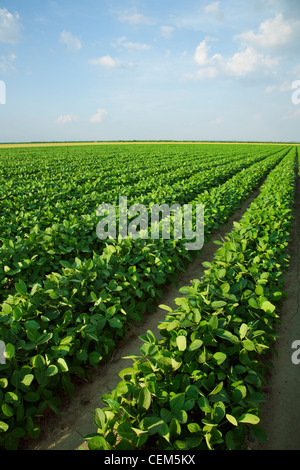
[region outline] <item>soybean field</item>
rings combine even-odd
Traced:
[[[25,442],[38,440],[41,432],[40,423],[49,410],[59,416],[64,395],[73,397],[75,383],[88,381],[100,366],[109,362],[120,341],[125,340],[131,327],[143,323],[144,314],[155,312],[166,287],[174,283],[201,252],[188,250],[184,236],[176,239],[172,223],[170,239],[151,239],[151,230],[146,238],[120,237],[101,239],[97,236],[98,208],[105,203],[118,208],[119,197],[127,197],[128,206],[142,205],[150,210],[153,205],[192,205],[194,217],[198,205],[204,206],[204,246],[257,190],[258,194],[225,239],[220,240],[213,260],[204,260],[205,274],[181,289],[182,296],[176,300],[177,309],[165,308],[165,320],[158,325],[161,337],[148,330],[140,338],[140,354],[131,356],[132,365],[120,371],[120,381],[116,389],[102,398],[105,405],[95,408],[91,425],[95,432],[81,435],[89,450],[240,450],[249,436],[263,442],[267,440],[266,431],[260,426],[262,390],[268,368],[264,359],[276,344],[280,305],[285,294],[284,280],[289,267],[289,251],[296,187],[299,177],[298,149],[296,145],[185,143],[125,144],[0,148],[0,340],[4,353],[0,361],[0,448],[16,450]]]

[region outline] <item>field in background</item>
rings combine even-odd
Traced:
[[[121,141],[117,142],[113,141],[103,141],[99,142],[56,142],[22,143],[0,143],[0,148],[6,148],[45,147],[49,147],[80,146],[85,145],[89,146],[98,145],[125,145],[132,144],[130,145],[141,144],[162,144],[166,145],[175,144],[196,144],[209,145],[213,144],[224,145],[243,145],[247,144],[252,145],[290,145],[295,146],[300,145],[299,143],[295,143],[265,142],[219,142],[183,141],[127,141]]]

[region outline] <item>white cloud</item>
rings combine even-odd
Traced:
[[[290,20],[285,20],[282,13],[278,13],[274,18],[269,19],[264,22],[260,24],[259,31],[260,32],[256,33],[252,30],[243,33],[237,36],[242,42],[257,48],[262,49],[285,45],[289,43],[292,38],[294,33],[294,29],[296,25]]]
[[[117,38],[117,40],[111,45],[114,47],[123,47],[130,50],[135,50],[144,51],[152,49],[152,47],[151,45],[134,42],[126,41],[126,36],[124,36]]]
[[[69,113],[71,114],[61,115],[56,119],[56,123],[59,124],[64,124],[78,120],[77,119],[77,115],[76,117],[73,113]]]
[[[272,71],[278,64],[280,60],[258,52],[252,47],[248,47],[244,50],[236,53],[230,57],[224,57],[220,54],[215,54],[209,58],[210,45],[209,47],[207,40],[203,40],[197,47],[194,56],[194,61],[202,67],[194,73],[185,75],[184,79],[200,80],[206,78],[214,79],[220,77],[243,77],[260,72],[263,73]]]
[[[16,60],[17,56],[13,53],[10,54],[6,56],[0,56],[0,71],[1,69],[4,73],[5,72],[10,69],[14,69],[13,65],[12,65],[15,60]]]
[[[237,53],[224,64],[230,75],[237,76],[244,76],[250,73],[252,73],[258,70],[270,70],[278,64],[278,59],[258,53],[256,50],[249,46],[245,51]]]
[[[108,55],[107,55],[99,58],[90,60],[90,63],[94,65],[98,65],[103,67],[106,68],[115,68],[120,67],[121,64],[118,58],[115,59]]]
[[[278,85],[270,85],[267,87],[266,87],[265,91],[267,94],[276,91],[285,92],[292,91],[293,89],[293,83],[288,81],[286,81]]]
[[[162,36],[167,39],[171,39],[172,35],[173,35],[174,27],[168,26],[161,26],[160,30],[161,36]]]
[[[140,25],[153,24],[153,21],[149,18],[146,17],[142,14],[138,13],[136,8],[132,8],[134,9],[126,9],[118,12],[118,20],[122,22],[125,22],[131,24]]]
[[[93,115],[90,119],[90,122],[94,123],[98,123],[103,121],[103,118],[108,115],[108,111],[106,109],[102,108],[98,109],[97,113]]]
[[[63,30],[60,36],[60,42],[66,45],[69,52],[77,52],[82,48],[82,44],[80,39],[72,34],[73,33]]]
[[[207,14],[211,15],[220,21],[221,20],[224,18],[223,12],[220,9],[220,2],[218,1],[216,1],[204,7],[204,12]]]
[[[124,47],[131,50],[135,50],[144,51],[152,49],[152,46],[148,45],[149,44],[144,44],[133,42],[127,42],[123,44]]]
[[[20,18],[18,13],[13,14],[9,12],[6,8],[0,8],[0,42],[3,42],[12,44],[16,44],[20,40],[21,30],[21,26],[19,20]]]
[[[208,62],[208,53],[210,48],[208,45],[206,40],[203,40],[197,47],[194,55],[194,59],[197,63],[199,66],[206,65]]]
[[[114,47],[120,47],[125,40],[126,42],[126,36],[122,36],[118,38],[114,41],[116,42],[112,42],[111,45]]]

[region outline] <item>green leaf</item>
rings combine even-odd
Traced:
[[[185,401],[185,396],[182,392],[181,394],[176,395],[170,399],[170,407],[172,412],[174,413],[178,412],[183,409],[183,408]]]
[[[21,439],[21,438],[25,437],[26,433],[26,432],[23,428],[19,427],[15,427],[17,428],[14,428],[12,432],[12,436],[17,439]]]
[[[15,288],[18,293],[24,296],[27,294],[27,287],[23,280],[20,280],[19,282],[15,284]]]
[[[213,301],[215,302],[211,302],[213,303],[211,304],[214,309],[218,309],[226,306],[227,304],[227,302],[223,301]]]
[[[174,441],[176,439],[181,436],[181,428],[180,424],[177,419],[173,418],[170,423],[169,428],[170,440]]]
[[[188,350],[190,351],[194,351],[201,348],[203,344],[203,341],[198,339],[195,340],[189,345]]]
[[[214,354],[213,357],[217,363],[219,365],[220,365],[227,359],[227,355],[226,354],[221,352],[218,352]]]
[[[26,401],[32,403],[34,403],[38,401],[40,397],[40,395],[38,393],[34,392],[28,392],[28,393],[24,395],[25,402]]]
[[[239,343],[239,339],[234,335],[230,332],[226,330],[222,329],[216,329],[213,333],[217,336],[223,339],[227,340],[232,343],[235,344]]]
[[[226,418],[229,422],[235,426],[238,426],[238,423],[235,417],[229,414],[226,414]]]
[[[36,355],[31,359],[31,363],[33,367],[39,370],[43,370],[45,367],[45,361],[44,357],[40,355]]]
[[[189,423],[187,427],[188,427],[189,432],[193,434],[194,433],[199,433],[201,432],[201,428],[199,424],[197,423],[191,422],[193,423]]]
[[[259,309],[260,308],[258,304],[255,300],[254,298],[250,298],[248,302],[249,306],[255,309]]]
[[[13,345],[9,343],[6,346],[4,354],[5,358],[9,360],[13,359],[13,358],[15,355],[15,349]]]
[[[136,434],[131,425],[129,422],[124,422],[119,425],[117,429],[118,434],[123,438],[129,440],[129,441],[134,439],[136,436]]]
[[[47,367],[47,368],[45,372],[45,374],[47,377],[51,377],[57,374],[58,373],[58,369],[55,365],[51,364]]]
[[[165,430],[165,426],[166,424],[161,418],[153,416],[154,417],[148,417],[143,420],[144,431],[145,430],[147,430],[149,435],[150,436]]]
[[[159,308],[166,311],[171,312],[173,311],[171,307],[161,304],[160,306],[159,304]]]
[[[264,301],[261,307],[262,311],[263,310],[267,313],[272,313],[274,312],[276,308],[271,302],[267,301]]]
[[[12,417],[14,414],[14,412],[11,406],[10,407],[7,403],[3,403],[2,406],[2,412],[5,416],[10,417]]]
[[[240,339],[244,339],[248,331],[248,325],[244,323],[240,326],[239,333],[240,335]]]
[[[143,387],[140,392],[139,394],[138,403],[138,410],[141,411],[146,411],[150,408],[152,399],[151,396],[151,394],[147,387]]]
[[[67,336],[60,341],[60,345],[68,345],[73,341],[73,337],[71,336]]]
[[[1,432],[5,432],[9,429],[9,425],[6,423],[2,421],[0,421],[0,435],[1,433]]]
[[[112,450],[112,448],[106,440],[101,436],[97,436],[88,441],[88,446],[89,450]]]
[[[68,372],[69,369],[67,364],[65,360],[62,358],[58,358],[57,361],[60,371],[64,373],[64,372]]]
[[[213,390],[209,395],[209,396],[218,394],[222,389],[223,387],[223,382],[220,382]]]
[[[250,413],[244,413],[246,414],[242,414],[238,420],[239,423],[243,423],[255,425],[259,423],[260,422],[260,418],[255,415],[254,415]]]
[[[243,347],[248,351],[253,351],[255,350],[255,346],[253,342],[247,338],[242,341],[242,343]]]
[[[176,341],[179,351],[185,351],[187,347],[187,341],[185,336],[178,336],[176,339]]]
[[[264,443],[268,441],[269,439],[267,434],[264,429],[259,426],[255,425],[256,426],[251,426],[250,431],[251,434],[253,438],[259,441]]]
[[[225,415],[225,406],[223,402],[218,402],[214,404],[211,414],[211,419],[212,419],[214,423],[218,423],[219,424]]]
[[[205,397],[200,397],[197,401],[199,407],[204,413],[208,413],[211,412],[211,407],[207,398]]]

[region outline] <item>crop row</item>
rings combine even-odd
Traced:
[[[260,421],[260,403],[264,401],[262,386],[267,368],[261,357],[270,350],[276,339],[276,329],[280,320],[277,313],[284,287],[284,273],[288,267],[288,253],[289,233],[291,229],[295,182],[295,151],[293,151],[270,173],[258,196],[217,251],[212,263],[203,263],[208,268],[202,279],[192,281],[192,285],[181,290],[183,297],[176,299],[177,309],[173,310],[167,307],[168,312],[165,321],[158,325],[163,339],[157,339],[150,330],[140,338],[144,343],[140,350],[140,356],[132,357],[133,365],[120,373],[121,381],[112,393],[101,398],[106,407],[95,409],[94,421],[98,432],[85,437],[89,442],[89,448],[95,450],[117,449],[202,450],[240,449],[244,445],[248,428],[255,439],[267,440],[266,432],[258,425]]]
[[[73,262],[61,261],[62,268],[48,275],[44,281],[29,287],[21,278],[15,285],[15,293],[8,296],[1,306],[0,317],[0,336],[6,343],[6,365],[0,365],[1,376],[0,385],[0,429],[0,445],[14,449],[18,444],[18,439],[28,435],[33,438],[40,434],[34,417],[42,415],[48,406],[58,413],[57,391],[61,389],[72,395],[72,377],[76,375],[83,378],[89,371],[89,367],[96,367],[100,361],[109,358],[119,338],[124,337],[127,328],[133,321],[141,320],[143,313],[154,308],[162,284],[171,281],[192,257],[184,248],[185,240],[127,240],[109,243],[101,254],[94,253],[90,258],[82,260],[77,257]],[[255,164],[237,174],[230,180],[197,198],[194,202],[206,204],[205,220],[207,237],[239,207],[241,203],[282,159],[283,155],[279,153]]]
[[[96,210],[100,202],[113,203],[117,202],[120,195],[125,196],[126,192],[120,183],[119,187],[113,188],[99,196],[90,183],[85,186],[80,186],[76,195],[76,179],[74,184],[66,183],[66,189],[59,188],[59,194],[72,193],[72,198],[66,200],[64,196],[57,196],[46,188],[40,190],[34,198],[29,188],[18,198],[16,194],[13,199],[7,198],[7,216],[3,210],[2,222],[0,276],[0,298],[3,302],[7,296],[14,293],[14,286],[18,280],[26,278],[31,280],[31,287],[38,282],[42,282],[44,276],[59,269],[60,261],[71,262],[76,258],[85,259],[90,257],[95,250],[100,255],[105,247],[105,241],[97,239],[96,231],[97,221]],[[248,168],[256,162],[264,162],[268,153],[259,153],[236,160],[230,158],[218,159],[220,166],[214,166],[214,160],[207,163],[204,170],[201,161],[197,163],[198,174],[171,186],[160,182],[154,177],[143,183],[141,188],[136,189],[136,185],[131,186],[135,198],[129,197],[128,205],[134,202],[144,203],[147,207],[151,203],[185,204],[193,200],[196,195],[221,184],[243,169]],[[284,155],[289,149],[282,149],[274,155]],[[59,197],[59,202],[55,201]]]

